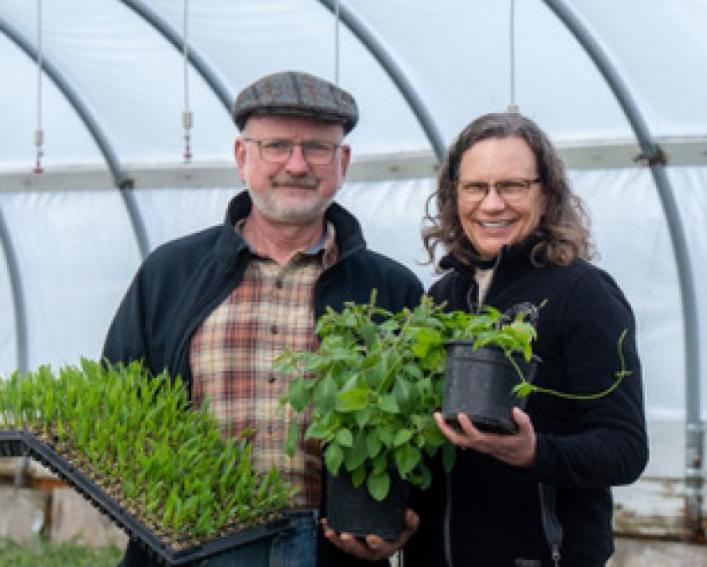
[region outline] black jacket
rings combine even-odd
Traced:
[[[635,322],[630,306],[609,274],[580,259],[565,267],[550,264],[535,268],[528,258],[533,239],[502,249],[484,303],[505,310],[525,301],[540,306],[535,351],[541,360],[535,380],[538,385],[567,392],[595,393],[611,385],[620,366],[616,343],[623,329],[629,329],[623,345],[627,369],[633,371],[613,393],[595,401],[570,401],[539,393],[531,394],[526,407],[538,436],[535,465],[528,469],[516,468],[471,450],[457,452],[457,463],[448,480],[438,469],[432,490],[419,494],[416,506],[422,517],[421,529],[408,546],[406,567],[444,565],[444,503],[450,503],[449,542],[454,566],[512,567],[515,558],[549,560],[548,546],[542,528],[538,494],[538,482],[555,487],[557,516],[564,530],[561,565],[571,567],[602,566],[613,552],[611,486],[631,483],[642,473],[648,459],[640,365],[635,344]],[[472,268],[448,256],[441,265],[450,270],[429,291],[436,300],[447,300],[449,309],[475,310],[479,298]]]
[[[103,357],[112,362],[141,359],[152,372],[166,370],[173,375],[180,375],[188,385],[192,379],[189,361],[189,347],[192,335],[204,319],[239,285],[252,254],[246,242],[233,228],[235,223],[248,215],[252,204],[247,192],[242,192],[230,202],[224,224],[167,243],[152,252],[139,269],[114,317],[104,345]],[[338,261],[322,273],[315,286],[314,303],[315,317],[319,317],[328,306],[338,310],[348,301],[364,303],[369,301],[372,289],[378,289],[377,304],[393,311],[418,304],[423,288],[416,276],[403,265],[367,249],[358,221],[339,205],[333,203],[326,212],[326,220],[335,225],[338,251]],[[320,549],[318,565],[344,567],[371,563],[353,560],[326,542]],[[125,564],[145,566],[145,558],[135,554],[135,560]],[[130,546],[129,557],[138,552],[136,546]]]

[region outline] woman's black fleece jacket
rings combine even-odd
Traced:
[[[251,201],[247,192],[242,192],[231,200],[224,224],[167,243],[150,254],[135,276],[112,322],[104,346],[103,357],[111,362],[141,360],[154,374],[166,370],[173,375],[179,375],[190,385],[189,347],[192,336],[201,323],[240,283],[252,253],[244,239],[233,228],[238,220],[245,218],[251,210]],[[417,305],[423,292],[422,285],[412,272],[397,262],[367,249],[358,220],[335,202],[327,209],[325,218],[335,226],[338,257],[336,263],[324,271],[316,282],[313,303],[316,318],[325,312],[327,306],[340,311],[345,302],[368,303],[372,289],[377,289],[377,305],[392,311]],[[344,567],[374,564],[353,559],[324,541],[319,545],[318,566]],[[124,565],[145,567],[151,564],[135,545],[131,545]]]
[[[454,566],[513,566],[516,558],[550,560],[548,547],[542,528],[538,494],[538,482],[555,487],[557,515],[564,531],[561,566],[582,567],[603,565],[613,552],[611,486],[632,483],[642,473],[648,459],[640,365],[635,344],[635,323],[631,308],[613,279],[605,272],[580,259],[565,267],[548,264],[538,268],[529,262],[529,251],[535,241],[532,237],[525,242],[502,248],[484,303],[504,311],[524,301],[540,306],[535,349],[541,360],[535,379],[537,385],[567,392],[590,394],[610,387],[620,366],[616,342],[624,329],[629,329],[622,346],[627,368],[632,372],[611,394],[593,401],[571,401],[539,393],[531,394],[526,408],[538,436],[535,463],[528,469],[514,467],[472,450],[457,451],[457,461],[448,483],[439,469],[431,490],[417,494],[422,527],[406,549],[406,567],[446,565],[444,557],[445,506],[449,506],[449,545]],[[474,268],[448,256],[441,265],[449,270],[429,291],[437,301],[446,300],[448,309],[475,310],[478,297]]]

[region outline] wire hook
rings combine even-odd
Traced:
[[[515,0],[510,0],[509,29],[509,103],[507,107],[507,112],[518,113],[519,109],[516,103],[516,88],[515,81],[516,77],[515,64]]]
[[[44,140],[44,132],[42,126],[42,79],[43,57],[42,34],[42,0],[37,0],[37,49],[38,53],[37,62],[37,85],[36,108],[37,126],[34,132],[35,158],[35,164],[32,171],[36,174],[43,173],[42,158],[44,154],[43,148]]]
[[[183,9],[183,57],[184,79],[184,109],[182,113],[182,126],[184,130],[184,150],[183,155],[184,163],[190,163],[192,157],[191,144],[191,129],[193,125],[193,114],[189,107],[189,91],[188,46],[188,0],[184,0]]]

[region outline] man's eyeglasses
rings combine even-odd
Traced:
[[[243,138],[245,141],[252,142],[258,145],[260,155],[262,159],[268,162],[280,164],[286,163],[290,158],[295,146],[300,146],[305,160],[312,165],[326,165],[332,162],[335,154],[340,145],[324,141],[312,140],[297,142],[286,139],[263,139],[259,140],[251,138]]]
[[[457,191],[459,198],[469,202],[480,202],[485,198],[493,187],[500,198],[507,202],[516,202],[521,200],[527,195],[531,185],[540,182],[540,178],[533,179],[516,179],[500,180],[492,184],[487,182],[467,181],[457,181]]]

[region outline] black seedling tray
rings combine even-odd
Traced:
[[[28,456],[42,463],[55,473],[94,506],[110,518],[113,523],[123,530],[132,538],[138,541],[161,563],[172,566],[183,566],[195,564],[207,558],[265,538],[272,538],[280,531],[290,525],[290,520],[286,517],[239,531],[229,535],[209,540],[191,547],[176,549],[161,541],[157,535],[134,516],[124,509],[100,487],[87,477],[78,469],[32,433],[20,430],[0,430],[0,457],[11,457]]]

